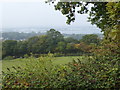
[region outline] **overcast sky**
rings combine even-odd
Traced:
[[[63,15],[62,15],[60,11],[57,11],[55,10],[53,5],[50,5],[43,2],[25,2],[17,3],[19,2],[16,2],[12,3],[4,3],[0,4],[0,12],[3,14],[0,14],[0,22],[2,17],[2,27],[5,28],[22,27],[43,27],[41,26],[47,27],[51,26],[52,27],[86,27],[84,26],[89,27],[96,28],[96,27],[91,25],[90,22],[87,22],[87,16],[89,15],[84,15],[76,14],[76,21],[70,25],[70,26],[66,24],[66,17]],[[2,4],[2,8],[1,10],[1,6]]]

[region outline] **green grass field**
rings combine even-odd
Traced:
[[[28,62],[29,59],[27,58],[28,59],[24,58],[23,59],[19,59],[9,60],[4,60],[1,62],[0,63],[2,63],[2,70],[5,71],[6,71],[6,68],[12,68],[12,66],[18,67],[19,66],[24,68],[25,67],[27,62]],[[74,60],[72,59],[77,60],[77,58],[81,59],[83,57],[81,56],[67,56],[65,57],[55,57],[51,58],[52,60],[54,65],[62,64],[66,64],[73,61]]]

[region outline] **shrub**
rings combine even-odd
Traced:
[[[100,60],[95,60],[98,58],[94,57],[90,57],[90,56],[83,58],[83,60],[72,60],[74,61],[65,65],[60,65],[56,66],[52,64],[52,59],[54,59],[53,54],[51,54],[49,53],[47,57],[32,58],[32,57],[27,60],[27,65],[25,69],[18,67],[11,67],[14,68],[14,71],[11,71],[8,67],[8,72],[4,72],[3,75],[3,89],[6,88],[62,88],[67,89],[74,88],[78,89],[83,88],[89,89],[96,88],[119,88],[119,77],[118,60],[119,59],[115,58],[110,61],[105,59],[107,58],[103,56]],[[113,63],[114,61],[114,65]]]
[[[54,74],[57,68],[53,68],[56,66],[52,65],[52,61],[51,60],[53,55],[49,53],[47,57],[43,57],[35,58],[32,57],[28,58],[27,63],[26,61],[26,66],[25,68],[17,67],[7,68],[7,72],[3,72],[3,78],[2,76],[3,82],[2,81],[3,87],[2,85],[3,89],[6,88],[8,89],[9,88],[43,88],[48,86],[48,83],[51,78]]]

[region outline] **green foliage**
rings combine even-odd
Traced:
[[[59,41],[60,42],[64,40],[63,36],[60,32],[55,30],[56,29],[50,29],[47,33],[47,41],[46,39],[47,43],[47,47],[49,47],[45,50],[48,52],[50,52],[54,53],[55,51],[54,50],[55,46],[56,48]]]
[[[114,43],[118,44],[119,47],[120,45],[120,18],[119,14],[120,10],[120,2],[116,3],[112,2],[110,2],[106,4],[107,13],[109,16],[108,21],[110,24],[111,25],[107,28],[105,29],[109,30],[104,34],[107,34],[109,38],[113,41],[114,41]]]
[[[57,53],[58,52],[64,53],[66,48],[66,43],[62,41],[60,42],[58,42],[56,49]]]
[[[51,75],[54,66],[52,64],[51,57],[54,55],[50,54],[49,53],[48,57],[45,58],[41,57],[36,59],[31,57],[31,58],[28,59],[26,63],[27,64],[25,68],[19,67],[14,67],[14,66],[11,68],[7,68],[8,71],[7,72],[3,72],[3,88],[29,88],[27,87],[32,88],[36,88],[40,87],[38,88],[46,87],[46,85],[45,85],[49,79],[50,78],[49,76]]]
[[[93,2],[91,3],[95,5],[91,7],[91,8],[89,20],[90,20],[92,24],[96,24],[98,27],[102,29],[107,40],[104,40],[103,45],[101,45],[97,46],[96,44],[98,44],[97,38],[99,38],[95,35],[89,35],[85,36],[80,44],[76,43],[71,43],[71,41],[66,44],[64,40],[62,35],[57,31],[53,29],[49,31],[48,31],[46,36],[40,37],[37,36],[30,39],[29,38],[28,45],[30,50],[29,55],[31,52],[36,53],[41,52],[42,48],[47,47],[48,47],[46,51],[46,52],[55,52],[55,50],[57,50],[62,53],[65,48],[66,48],[66,52],[72,53],[76,53],[78,50],[83,52],[91,52],[95,55],[93,56],[89,56],[85,55],[85,58],[74,60],[72,62],[65,65],[53,65],[51,59],[54,60],[53,54],[49,53],[48,54],[48,56],[44,57],[35,58],[31,57],[35,54],[30,55],[32,56],[27,59],[26,66],[25,68],[17,67],[7,68],[7,72],[3,72],[3,89],[18,88],[63,88],[67,89],[76,88],[76,89],[83,88],[89,89],[98,88],[105,88],[116,89],[120,88],[119,81],[119,73],[120,75],[119,66],[120,55],[119,32],[119,13],[120,3],[110,2],[106,2],[102,3]],[[71,2],[59,2],[55,7],[56,10],[59,10],[68,18],[67,23],[70,24],[70,22],[75,20],[74,13],[75,15],[75,7],[81,7],[81,10],[77,13],[84,14],[82,13],[87,13],[88,11],[87,7],[89,3]],[[6,41],[4,45],[4,49],[8,50],[8,45],[12,45],[16,46],[17,41]],[[13,47],[9,46],[9,48],[13,51],[14,51]],[[38,49],[38,47],[42,45],[45,46]],[[95,44],[90,44],[92,43],[90,42],[95,43]],[[110,43],[110,40],[114,40],[112,41]],[[40,38],[44,38],[44,40],[42,39]],[[9,49],[8,52],[10,52]]]
[[[97,44],[99,44],[100,40],[96,34],[91,34],[83,36],[81,40],[80,41],[85,43],[88,44],[92,43]]]
[[[28,45],[27,41],[21,41],[17,42],[17,44],[15,48],[14,46],[15,55],[17,55],[17,57],[24,56],[25,53],[26,55],[28,51],[27,47],[27,43]]]
[[[68,37],[64,39],[66,41],[64,42],[71,43],[78,43],[79,41],[78,40],[71,37]]]
[[[28,54],[29,57],[31,54],[32,53],[34,57],[44,56],[48,54],[49,52],[54,53],[60,53],[65,56],[68,55],[72,55],[72,56],[76,54],[74,53],[78,53],[75,55],[80,55],[84,54],[85,50],[90,50],[89,46],[85,45],[86,44],[82,45],[81,43],[80,47],[83,49],[78,48],[77,45],[78,44],[80,43],[79,40],[75,39],[71,37],[64,38],[62,34],[59,32],[53,29],[52,29],[48,31],[46,35],[36,36],[32,37],[27,40],[20,41],[10,40],[3,41],[3,48],[2,46],[3,51],[2,55],[4,59],[7,56],[14,56],[15,58],[24,57],[25,54]],[[82,38],[81,41],[86,43],[88,44],[93,43],[98,44],[99,42],[98,36],[93,34],[91,35],[87,35],[83,36],[83,40]],[[74,34],[73,36],[75,36]]]
[[[7,40],[3,42],[2,45],[2,50],[3,50],[2,54],[2,58],[4,58],[6,56],[11,56],[15,54],[14,48],[16,47],[17,43],[17,41],[13,40]]]
[[[74,46],[75,45],[71,43],[67,43],[66,48],[66,52],[67,52],[71,53],[76,51]]]
[[[85,9],[87,13],[87,10],[85,6],[81,4],[83,3],[79,2],[58,2],[56,6],[55,4],[55,10],[60,10],[64,16],[65,14],[67,18],[67,19],[66,23],[69,24],[70,24],[70,23],[75,21],[75,7],[77,7],[78,6],[79,7],[80,5],[82,10],[78,12],[83,13]]]
[[[37,36],[30,38],[29,38],[27,42],[29,43],[27,45],[28,49],[28,53],[32,53],[31,52],[34,54],[37,53],[41,54],[39,53],[46,53],[45,49],[47,48],[47,40],[46,42],[47,36],[45,35],[41,36]]]
[[[32,58],[32,57],[28,59],[26,63],[27,65],[24,69],[20,67],[17,67],[7,68],[7,72],[3,72],[3,89],[18,88],[62,88],[66,89],[77,88],[75,89],[84,88],[88,89],[97,88],[119,88],[118,83],[119,85],[119,79],[118,75],[119,73],[118,66],[118,62],[113,63],[114,60],[116,61],[118,59],[110,60],[112,61],[107,60],[106,62],[106,58],[98,58],[101,59],[96,61],[96,58],[92,57],[84,57],[81,59],[77,59],[72,62],[65,65],[53,65],[51,58],[53,61],[53,55],[49,53],[48,57],[42,58],[44,57],[36,58],[37,59]],[[11,70],[12,69],[14,70]]]
[[[90,24],[94,24],[101,29],[104,33],[106,39],[110,39],[114,41],[114,43],[118,43],[116,44],[120,45],[120,24],[119,26],[120,22],[120,16],[119,18],[120,7],[120,2],[86,2],[82,1],[84,2],[58,2],[56,6],[55,4],[55,10],[57,10],[61,11],[63,15],[66,15],[67,19],[66,23],[69,24],[70,24],[70,23],[75,21],[75,15],[76,7],[79,7],[80,9],[81,10],[76,9],[78,10],[77,12],[81,14],[85,14],[89,12],[89,14],[88,21],[92,23]],[[89,7],[88,9],[89,5],[91,5],[90,8]]]
[[[83,54],[90,55],[87,53],[91,53],[91,51],[94,46],[86,44],[87,43],[82,42],[78,44],[75,44],[74,46],[77,51],[77,52],[81,52]]]

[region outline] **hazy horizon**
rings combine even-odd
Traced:
[[[87,14],[81,15],[76,13],[76,18],[75,22],[71,23],[71,25],[67,25],[66,22],[66,17],[63,15],[62,15],[60,11],[56,11],[54,8],[54,5],[50,4],[52,5],[47,4],[44,2],[39,2],[41,3],[35,2],[30,2],[32,3],[26,2],[21,3],[15,2],[11,3],[4,3],[0,4],[0,7],[3,7],[0,10],[2,12],[2,16],[0,16],[0,20],[2,20],[2,26],[3,30],[5,29],[16,28],[18,32],[20,30],[19,28],[37,28],[43,28],[43,26],[45,30],[47,28],[52,29],[50,28],[57,29],[62,28],[62,32],[66,27],[67,31],[64,32],[73,33],[71,32],[80,33],[101,33],[99,28],[90,24],[90,22],[87,22]],[[69,28],[71,30],[68,30]]]

